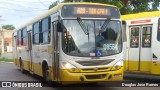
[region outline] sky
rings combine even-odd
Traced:
[[[53,1],[54,2],[57,0],[0,0],[0,14],[1,18],[0,23],[2,25],[7,25],[9,24],[15,26],[16,28],[30,20],[35,17],[39,15],[48,10],[49,5],[51,5]]]

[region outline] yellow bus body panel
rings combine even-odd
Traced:
[[[151,17],[159,17],[160,15],[160,11],[154,11],[152,12],[146,12],[133,14],[122,15],[121,18],[123,20],[129,20],[136,19],[144,18],[148,17],[146,18]]]

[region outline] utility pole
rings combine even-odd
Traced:
[[[4,36],[3,29],[0,23],[0,27],[1,39],[1,54],[5,53],[4,52]],[[0,21],[3,21],[1,19],[1,15],[0,17]]]

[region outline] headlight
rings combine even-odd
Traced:
[[[116,63],[112,68],[112,70],[116,70],[120,69],[123,65],[123,60],[120,60],[117,62]]]
[[[79,71],[76,67],[71,64],[67,62],[62,62],[62,64],[64,67],[66,69],[70,72],[79,72]]]
[[[123,60],[120,60],[113,66],[117,66],[115,65],[119,66],[123,66]]]

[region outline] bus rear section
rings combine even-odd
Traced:
[[[126,55],[124,65],[124,70],[127,72],[141,73],[155,75],[160,75],[160,69],[159,71],[160,66],[160,62],[159,51],[160,44],[159,40],[160,24],[160,12],[158,11],[154,11],[156,12],[147,12],[135,14],[126,15],[122,16],[122,20],[123,20],[127,23],[125,24],[126,28],[126,32],[127,40]]]

